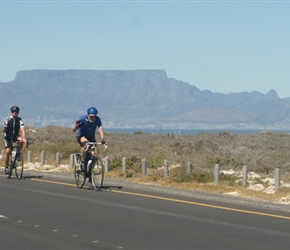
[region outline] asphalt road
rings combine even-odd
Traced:
[[[150,250],[221,249],[277,250],[290,248],[290,212],[224,202],[187,196],[177,195],[170,193],[149,190],[141,187],[135,188],[130,185],[114,183],[110,185],[105,181],[106,188],[98,192],[91,189],[89,185],[81,190],[76,188],[72,177],[66,178],[49,175],[30,175],[26,174],[25,178],[21,180],[12,179],[8,180],[4,175],[0,174],[0,249],[22,249],[43,249],[99,249]]]

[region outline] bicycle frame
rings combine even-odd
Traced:
[[[97,146],[96,148],[97,143],[93,142],[88,142],[85,150],[86,154],[85,160],[85,164],[87,165],[89,161],[90,160],[97,155]]]

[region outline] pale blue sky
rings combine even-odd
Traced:
[[[280,97],[290,97],[290,1],[145,1],[40,1],[0,1],[0,82],[7,82],[14,79],[17,71],[35,69],[93,69],[100,70],[165,69],[168,76],[194,85],[200,89],[223,93],[259,91],[266,94],[270,89],[275,89]]]

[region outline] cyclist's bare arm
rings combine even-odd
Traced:
[[[99,132],[101,142],[102,141],[104,140],[104,133],[103,128],[101,125],[98,130]]]
[[[21,136],[21,140],[24,144],[25,143],[27,142],[26,138],[26,134],[25,127],[23,126],[20,127]]]
[[[80,123],[81,125],[81,120],[76,120],[75,124],[72,130],[74,132],[78,130]]]
[[[2,131],[5,132],[7,131],[7,122],[5,120],[4,123]]]

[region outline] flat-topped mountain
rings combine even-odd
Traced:
[[[71,126],[80,115],[84,114],[89,106],[96,106],[104,123],[108,127],[155,127],[190,128],[198,125],[203,126],[222,126],[227,123],[233,126],[270,126],[289,127],[290,119],[290,103],[289,98],[280,99],[274,89],[265,94],[258,92],[246,92],[226,94],[212,92],[208,90],[201,90],[197,87],[173,78],[168,78],[164,70],[26,70],[18,72],[15,79],[7,83],[0,83],[0,102],[1,106],[0,119],[9,115],[9,108],[13,105],[19,105],[21,109],[21,115],[28,125],[37,126],[43,126],[52,124],[64,126]]]

